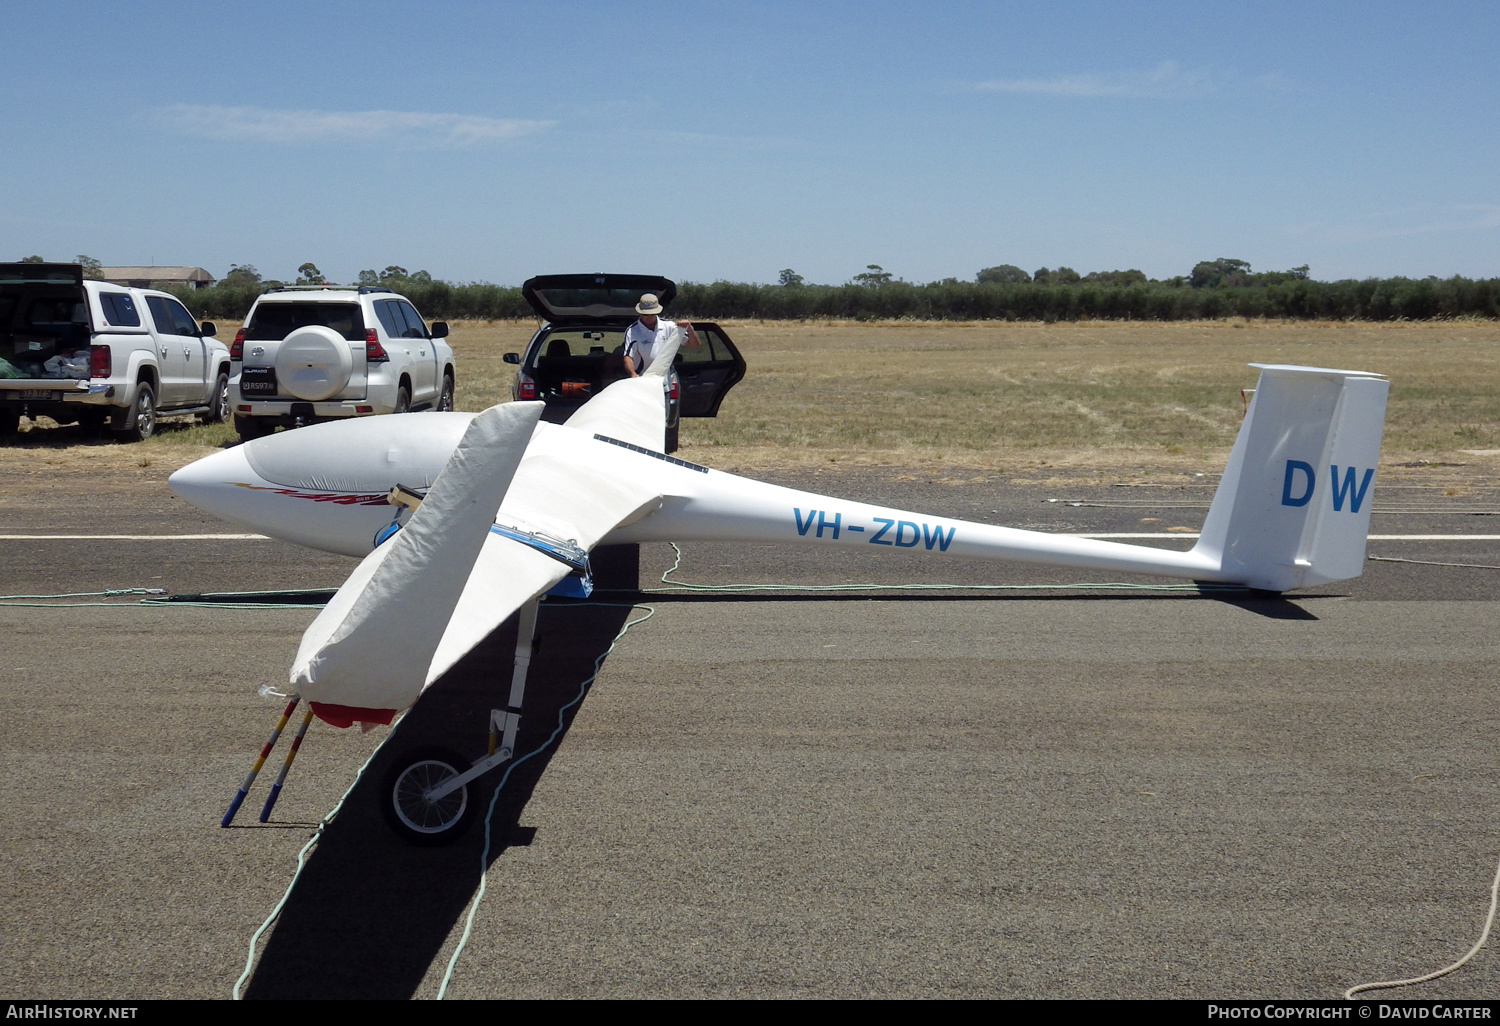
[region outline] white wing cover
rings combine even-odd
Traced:
[[[541,403],[515,403],[491,408],[474,419],[410,523],[390,541],[367,556],[305,633],[291,672],[291,685],[311,701],[354,708],[400,709],[410,704],[426,679],[428,666],[446,631],[470,573],[490,534],[490,525],[521,460],[541,412]]]
[[[656,509],[660,494],[651,477],[633,473],[617,447],[593,442],[573,426],[538,425],[541,403],[512,403],[494,407],[476,417],[411,521],[389,541],[369,553],[304,635],[289,681],[329,722],[387,722],[524,603],[552,587],[570,572],[569,566],[534,547],[491,530],[496,525],[590,549],[612,530]],[[612,384],[574,416],[588,429],[640,448],[661,447],[665,409],[662,377],[649,374]]]

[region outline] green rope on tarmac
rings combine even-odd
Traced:
[[[165,589],[159,588],[138,588],[132,588],[87,592],[62,593],[50,595],[32,594],[0,595],[0,600],[33,600],[102,597],[137,595],[166,595]]]
[[[653,607],[636,604],[598,602],[571,603],[570,606],[588,605],[615,608],[645,609],[645,615],[630,621],[624,625],[605,651],[596,658],[592,674],[581,683],[577,695],[558,710],[557,726],[543,743],[525,755],[510,762],[495,789],[485,817],[485,838],[480,863],[480,879],[478,889],[470,904],[463,932],[449,961],[438,991],[437,1000],[443,1000],[457,963],[471,935],[477,911],[486,893],[487,874],[492,837],[492,820],[499,796],[514,769],[547,749],[559,736],[564,728],[566,713],[581,702],[597,679],[604,661],[615,649],[620,640],[635,626],[651,618],[656,613]]]
[[[135,603],[90,601],[86,602],[60,601],[71,599],[92,599],[122,596],[165,596],[166,590],[159,588],[127,588],[90,592],[75,592],[69,593],[0,595],[0,605],[23,607],[46,607],[50,606],[73,607],[92,607],[107,606],[130,607]],[[142,603],[151,600],[142,598]]]
[[[321,838],[329,824],[335,819],[349,796],[359,783],[364,773],[381,749],[395,734],[394,728],[375,748],[356,773],[354,779],[335,805],[320,821],[313,835],[298,852],[296,870],[283,895],[271,912],[250,938],[245,967],[232,989],[232,1000],[241,1000],[241,989],[251,974],[259,941],[263,934],[278,919],[305,867],[307,854]]]

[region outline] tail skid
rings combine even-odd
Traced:
[[[921,552],[1226,582],[1276,592],[1358,576],[1362,570],[1388,386],[1382,377],[1364,372],[1256,364],[1262,373],[1196,547],[1184,552],[958,521],[830,498],[697,468],[677,472],[658,511],[612,533],[605,542],[686,541],[751,541],[884,546]]]

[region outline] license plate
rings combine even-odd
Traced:
[[[265,368],[244,368],[241,375],[240,390],[243,395],[275,395],[277,391],[277,384],[275,367]]]
[[[19,399],[24,400],[61,400],[61,393],[52,390],[42,389],[23,389],[18,392]]]

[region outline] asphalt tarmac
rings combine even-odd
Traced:
[[[1479,935],[1500,848],[1494,744],[1500,570],[1429,563],[1500,565],[1500,541],[1371,541],[1373,560],[1360,580],[1282,599],[1089,589],[828,594],[652,591],[675,557],[666,545],[641,550],[640,591],[600,595],[614,605],[547,604],[520,750],[538,749],[561,721],[561,738],[516,769],[495,805],[485,896],[450,981],[449,997],[1336,997],[1351,984],[1428,972],[1459,957]],[[299,850],[370,759],[261,946],[244,989],[250,997],[435,997],[480,878],[483,822],[446,849],[409,848],[385,828],[375,785],[401,751],[437,743],[473,758],[484,751],[487,712],[507,690],[515,623],[506,624],[424,696],[397,728],[361,733],[315,722],[269,823],[256,821],[284,741],[230,830],[218,822],[283,704],[256,689],[281,683],[312,609],[138,606],[125,596],[98,607],[0,607],[0,993],[13,998],[227,998],[244,968],[249,940],[292,881]],[[337,586],[354,563],[264,539],[126,540],[0,538],[7,595],[156,587],[175,594]],[[999,483],[936,484],[872,470],[784,482],[906,508],[1058,531],[1159,531],[1200,525],[1211,488],[1018,487]],[[1099,576],[1024,567],[794,549],[684,546],[677,580],[707,584],[1079,584]],[[202,517],[161,490],[134,496],[122,517],[85,493],[0,502],[5,534],[215,534],[239,530]],[[1495,496],[1415,488],[1380,491],[1375,535],[1500,535]],[[1455,976],[1385,997],[1491,997],[1500,992],[1500,953],[1487,948]],[[595,660],[642,607],[582,703],[568,711]],[[488,807],[493,776],[473,796]]]

